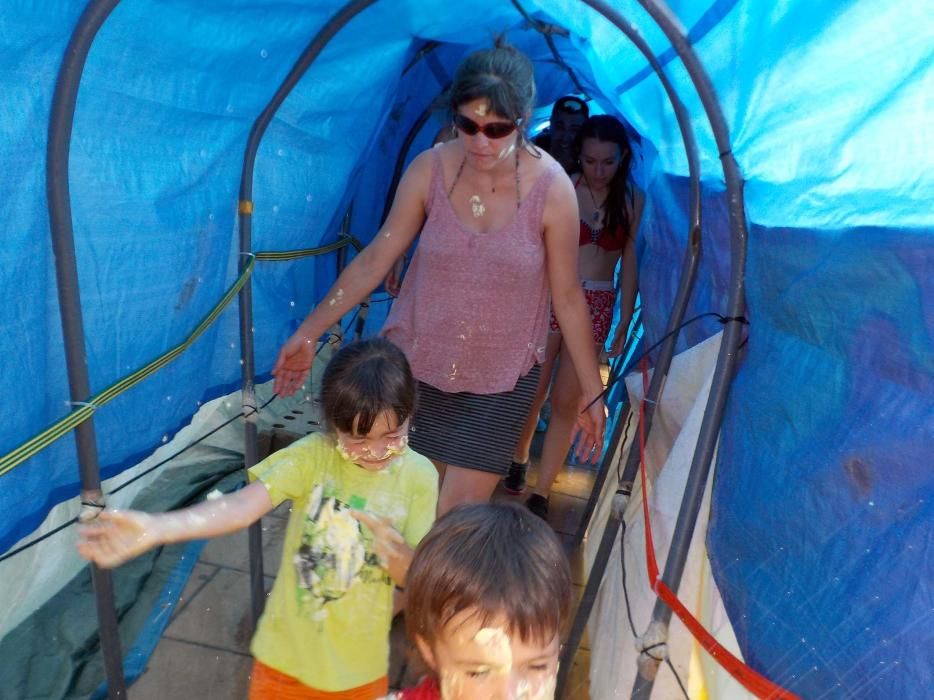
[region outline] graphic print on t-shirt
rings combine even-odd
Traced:
[[[352,515],[352,507],[333,496],[324,495],[324,488],[319,483],[310,495],[304,519],[301,544],[293,559],[296,570],[301,602],[310,606],[311,610],[319,610],[327,603],[341,599],[350,588],[358,583],[386,583],[389,578],[370,549],[361,525]]]

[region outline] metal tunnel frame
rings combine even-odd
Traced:
[[[663,341],[654,370],[652,382],[646,395],[645,424],[646,435],[650,430],[657,399],[664,385],[674,353],[680,329],[694,285],[701,252],[701,214],[700,171],[696,141],[687,111],[667,77],[662,66],[635,26],[629,22],[616,10],[602,2],[581,0],[596,10],[623,32],[646,58],[658,77],[669,99],[680,131],[688,165],[690,185],[688,242],[682,264],[678,287]],[[607,477],[609,464],[602,465],[578,533],[578,542],[582,539],[589,525],[598,498]],[[638,451],[630,450],[625,469],[618,487],[627,497],[631,494],[632,484],[639,464]]]
[[[673,14],[664,3],[653,0],[638,0],[669,39],[684,65],[701,101],[716,142],[725,180],[730,228],[730,277],[725,326],[709,394],[662,578],[673,591],[678,592],[691,539],[705,490],[711,462],[718,438],[730,386],[736,370],[745,308],[744,284],[747,249],[747,234],[743,193],[744,181],[732,152],[728,127],[711,81]],[[645,664],[640,664],[632,695],[636,700],[647,700],[651,694],[659,661],[648,655]],[[658,598],[653,611],[652,624],[667,628],[673,610]]]
[[[239,196],[239,234],[241,271],[252,253],[251,229],[253,206],[252,198],[254,165],[260,142],[276,112],[330,40],[354,17],[377,0],[355,0],[348,3],[331,18],[318,32],[300,56],[270,101],[254,122],[246,144]],[[240,291],[239,305],[240,335],[242,358],[242,393],[244,410],[248,413],[256,410],[254,390],[255,367],[253,341],[252,287],[249,279]],[[249,546],[251,599],[254,628],[262,612],[265,598],[262,553],[262,524],[258,521],[249,527]],[[244,468],[248,469],[258,462],[257,432],[255,422],[248,417],[245,423],[245,441]]]
[[[695,280],[700,257],[701,241],[700,173],[696,141],[687,111],[667,77],[659,61],[636,28],[617,11],[600,0],[581,0],[618,28],[645,57],[658,77],[672,106],[681,134],[689,169],[690,187],[688,246],[685,251],[679,285],[651,383],[645,397],[645,430],[648,435],[656,402],[665,383]],[[625,469],[618,484],[612,510],[604,531],[562,654],[555,697],[565,697],[569,672],[590,616],[621,526],[639,461],[638,445],[634,441],[630,449]],[[589,524],[616,453],[623,446],[614,444],[605,456],[578,533],[581,539]],[[620,414],[614,434],[614,440],[621,440],[623,419]]]
[[[531,27],[540,33],[544,39],[557,64],[567,73],[577,92],[589,99],[589,95],[581,84],[572,68],[563,60],[550,33],[542,28],[529,14],[518,0],[511,0],[512,4],[520,14],[524,17]]]
[[[686,68],[700,98],[718,146],[726,184],[731,234],[731,274],[726,325],[706,410],[664,574],[665,582],[677,591],[710,466],[737,357],[744,304],[746,233],[742,178],[731,151],[728,129],[710,80],[669,8],[652,0],[638,0],[669,39]],[[72,401],[79,402],[90,396],[68,183],[69,149],[77,95],[86,58],[95,36],[120,0],[91,0],[76,26],[63,59],[54,94],[49,129],[47,183],[50,223]],[[674,351],[676,337],[694,282],[700,250],[700,195],[696,145],[685,111],[657,61],[637,31],[603,0],[580,0],[615,24],[641,50],[660,78],[675,112],[687,153],[691,182],[690,229],[678,292],[668,327],[670,335],[662,347],[648,396],[658,397]],[[345,24],[377,0],[352,0],[336,13],[318,32],[253,125],[246,145],[240,188],[239,221],[241,272],[251,252],[252,181],[256,155],[262,138],[275,113],[323,49]],[[110,573],[92,568],[109,697],[126,697]],[[76,427],[83,500],[103,506],[93,418]],[[595,573],[603,551],[608,547],[598,576],[590,575],[582,607],[590,591],[592,607],[612,547],[622,514],[639,461],[631,449],[617,499],[594,566]],[[249,280],[240,292],[240,331],[243,362],[242,377],[244,410],[256,409],[253,389],[255,369],[252,339],[252,295]],[[260,614],[264,597],[261,551],[261,530],[258,522],[250,531],[251,587],[254,617]],[[251,467],[257,458],[255,422],[246,420],[245,468]],[[654,678],[642,677],[641,668],[632,697],[649,698]],[[665,626],[670,619],[671,609],[658,600],[652,618]],[[582,634],[582,608],[574,622]],[[654,402],[648,404],[646,414],[648,428]],[[559,676],[559,695],[567,675]],[[609,464],[605,459],[602,471],[607,472]]]
[[[91,0],[78,21],[67,46],[57,78],[51,106],[47,150],[46,187],[60,312],[71,400],[73,404],[87,401],[91,395],[74,239],[69,183],[69,156],[75,110],[81,77],[90,48],[98,32],[120,0]],[[114,602],[112,572],[90,564],[109,699],[126,697],[117,615]],[[82,515],[94,516],[104,507],[93,415],[75,428],[81,487]]]
[[[75,404],[91,397],[75,250],[69,186],[69,151],[78,92],[85,62],[96,35],[120,0],[91,0],[77,22],[64,55],[54,91],[50,118],[47,157],[47,195],[60,310],[71,398]],[[275,112],[333,36],[349,21],[377,0],[356,0],[347,4],[320,29],[252,127],[245,151],[240,191],[239,217],[240,269],[241,274],[251,255],[252,178],[256,154],[262,137]],[[112,700],[127,697],[111,572],[91,565],[108,693]],[[240,327],[242,362],[243,403],[247,418],[245,425],[245,469],[257,462],[256,424],[248,417],[256,408],[253,388],[255,368],[252,338],[252,298],[250,282],[246,282],[239,295]],[[81,482],[81,500],[96,513],[104,506],[93,418],[89,418],[75,428]],[[254,623],[262,611],[265,596],[263,585],[261,525],[256,523],[249,529],[251,598]]]
[[[407,155],[418,134],[430,118],[435,100],[433,100],[421,113],[407,133],[395,162],[380,221],[381,225],[387,218],[392,206],[398,186],[401,180]],[[450,86],[450,81],[442,89],[442,95]]]

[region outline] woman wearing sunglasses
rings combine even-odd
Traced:
[[[583,458],[602,447],[605,417],[600,376],[592,346],[589,316],[577,272],[578,207],[573,185],[554,159],[529,145],[523,130],[534,103],[535,89],[531,61],[515,49],[498,42],[494,48],[469,55],[458,68],[449,93],[449,108],[457,138],[420,154],[404,173],[386,222],[368,246],[345,269],[327,295],[282,348],[273,370],[276,392],[288,396],[300,387],[310,367],[316,340],[382,282],[390,268],[421,230],[418,247],[382,332],[405,351],[419,384],[419,404],[410,429],[410,446],[433,460],[443,477],[438,506],[439,515],[460,503],[486,501],[510,466],[516,443],[535,393],[545,349],[551,305],[562,332],[582,390],[581,409],[590,404],[578,417],[579,453]]]

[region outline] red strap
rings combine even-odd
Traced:
[[[640,472],[645,530],[647,570],[650,586],[659,598],[668,605],[684,624],[693,636],[710,655],[718,663],[743,686],[757,697],[769,700],[800,700],[797,695],[777,685],[745,664],[720,644],[713,636],[689,611],[682,603],[677,596],[660,577],[655,554],[649,514],[647,482],[645,471],[645,403],[644,398],[648,390],[648,367],[647,358],[643,358],[641,365],[643,382],[643,399],[640,403],[639,428]]]

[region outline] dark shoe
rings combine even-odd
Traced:
[[[549,502],[548,497],[537,494],[531,494],[526,502],[527,508],[534,514],[547,522],[548,518]]]
[[[529,465],[529,462],[520,463],[512,462],[507,475],[504,480],[504,487],[507,492],[513,495],[519,495],[525,490],[526,482],[526,472]]]

